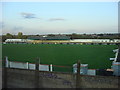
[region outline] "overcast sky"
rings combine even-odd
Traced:
[[[2,28],[2,33],[5,34],[9,32],[9,33],[16,34],[19,32],[23,32],[25,34],[42,34],[57,33],[55,34],[62,33],[106,33],[117,33],[118,31],[118,2],[5,2],[3,3],[2,1],[2,19],[0,22],[0,28]]]

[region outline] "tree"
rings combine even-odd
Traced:
[[[12,36],[12,34],[8,33],[6,33],[6,36]]]
[[[56,35],[52,34],[48,34],[47,36],[55,37],[54,36]]]
[[[13,38],[13,35],[9,33],[7,33],[6,36],[6,38],[11,39]]]
[[[72,33],[71,38],[72,39],[80,39],[81,37],[81,35],[80,34]]]
[[[23,35],[23,33],[22,32],[18,32],[18,38],[21,39],[22,39]]]
[[[24,34],[22,32],[18,32],[18,36],[22,36]]]

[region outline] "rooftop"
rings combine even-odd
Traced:
[[[33,37],[28,37],[28,39],[39,40],[70,40],[70,37],[66,36],[51,36],[43,37],[35,36]]]

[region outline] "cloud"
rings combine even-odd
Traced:
[[[29,19],[38,18],[34,15],[36,14],[30,13],[28,13],[22,12],[21,15],[23,18]]]
[[[62,18],[53,18],[49,19],[49,21],[64,21],[66,19]]]

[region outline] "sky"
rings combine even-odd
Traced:
[[[23,34],[62,34],[81,33],[118,33],[118,2],[4,2],[0,2],[0,8],[2,3],[2,19],[0,19],[0,29],[2,29],[2,34],[10,33],[12,34],[16,34],[19,32],[23,32]]]

